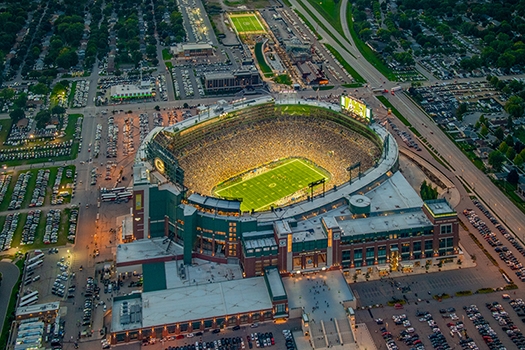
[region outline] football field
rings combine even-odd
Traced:
[[[274,168],[253,177],[231,185],[227,182],[215,191],[215,195],[221,197],[238,198],[242,198],[241,211],[259,210],[263,210],[268,208],[277,201],[298,191],[307,187],[309,183],[328,177],[315,167],[300,159],[290,159],[290,160]]]
[[[256,14],[252,13],[246,14],[239,14],[235,15],[230,13],[230,18],[238,34],[250,34],[265,33],[266,31],[264,27],[259,20]]]

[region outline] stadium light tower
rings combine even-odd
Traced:
[[[350,177],[349,183],[351,184],[352,182],[352,170],[358,168],[358,177],[360,180],[361,176],[361,172],[360,165],[361,167],[361,162],[357,162],[351,165],[346,169],[349,173]]]
[[[325,194],[325,183],[326,179],[325,178],[309,183],[308,186],[310,189],[311,194],[310,197],[310,201],[313,201],[313,191],[314,187],[320,184],[323,184],[323,191],[322,195],[324,198]]]

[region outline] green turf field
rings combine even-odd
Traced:
[[[328,177],[315,167],[300,159],[290,159],[274,168],[248,179],[230,185],[228,181],[215,190],[215,195],[222,197],[237,198],[242,198],[241,210],[245,211],[256,210],[263,210],[268,208],[274,203],[281,199],[307,187],[309,183]]]
[[[249,13],[247,14],[240,14],[236,15],[230,14],[230,18],[236,30],[239,34],[262,33],[267,32],[259,20],[256,14]]]

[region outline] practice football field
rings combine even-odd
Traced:
[[[313,166],[300,159],[290,159],[289,161],[258,175],[240,182],[228,186],[227,181],[224,185],[227,187],[221,187],[215,191],[215,195],[222,197],[237,198],[242,198],[241,211],[259,210],[263,210],[271,206],[271,204],[308,186],[311,182],[328,178]]]
[[[243,34],[256,33],[260,33],[267,32],[263,26],[260,22],[256,14],[245,14],[241,15],[230,15],[233,24],[238,33]]]

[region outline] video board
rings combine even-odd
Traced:
[[[342,109],[351,113],[362,119],[367,122],[370,122],[371,116],[371,109],[369,108],[363,103],[353,98],[348,96],[342,95],[340,99],[340,104]]]

